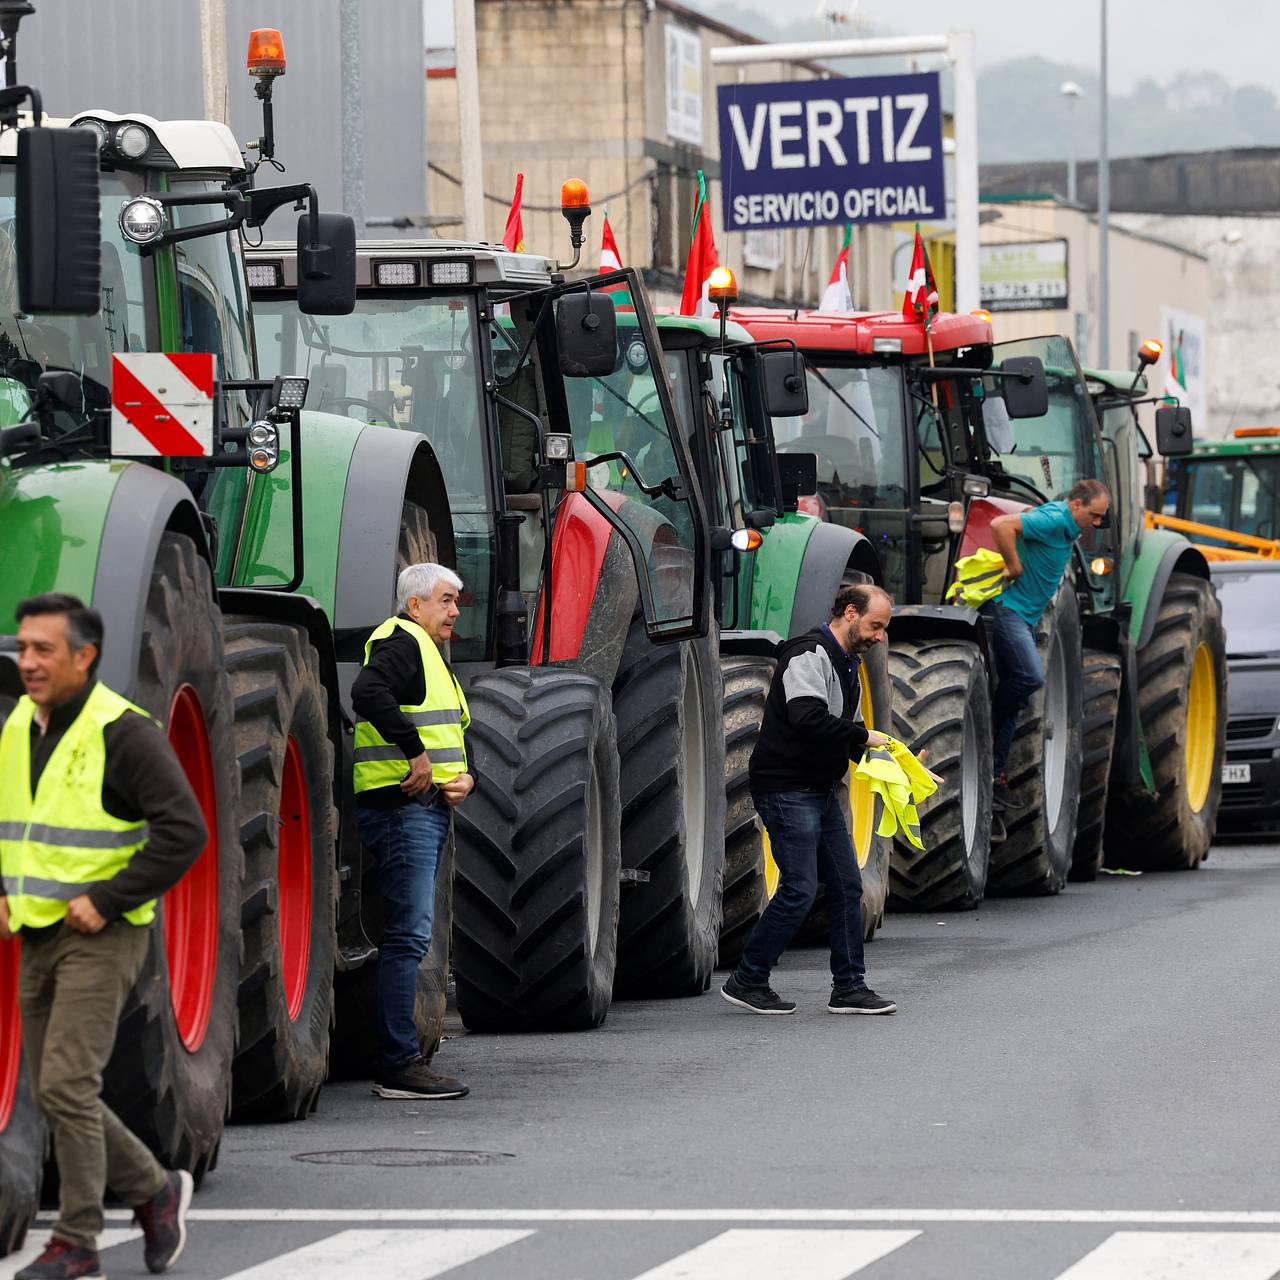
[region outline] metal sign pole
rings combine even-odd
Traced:
[[[973,32],[955,31],[945,35],[837,40],[720,47],[711,50],[712,65],[737,65],[772,62],[780,63],[920,53],[945,53],[952,64],[955,83],[955,102],[953,125],[955,134],[956,270],[956,310],[969,311],[980,306],[978,235],[978,167],[975,44]]]

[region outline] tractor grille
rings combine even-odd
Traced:
[[[1233,717],[1228,722],[1226,730],[1226,741],[1231,742],[1266,737],[1271,734],[1277,723],[1277,716],[1250,716],[1248,717]]]

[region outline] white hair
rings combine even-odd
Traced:
[[[399,574],[396,593],[398,612],[406,612],[409,596],[415,596],[427,600],[439,585],[443,583],[459,591],[463,588],[463,581],[455,572],[440,564],[428,562],[407,565]]]

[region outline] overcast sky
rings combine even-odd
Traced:
[[[1274,89],[1276,80],[1276,47],[1280,39],[1280,5],[1274,0],[1109,0],[1110,72],[1112,90],[1126,93],[1141,79],[1152,78],[1164,84],[1182,71],[1215,71],[1234,84],[1255,83]],[[964,27],[976,31],[979,63],[985,65],[1017,57],[1040,55],[1052,60],[1097,67],[1100,0],[909,0],[799,0],[789,11],[814,17],[808,25],[817,38],[819,6],[854,9],[855,17],[877,30],[923,35]],[[424,0],[428,47],[450,47],[453,37],[452,0]],[[749,28],[751,13],[778,13],[778,0],[735,0],[743,14],[741,25]],[[683,0],[693,8],[700,7],[699,0]]]

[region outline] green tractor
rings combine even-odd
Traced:
[[[1151,505],[1165,515],[1272,542],[1280,541],[1280,426],[1238,428],[1225,440],[1195,441],[1191,451],[1166,462],[1161,496]],[[1225,546],[1247,551],[1247,544],[1198,532],[1195,540],[1207,546]]]
[[[779,429],[779,447],[818,453],[818,491],[805,505],[827,518],[864,531],[881,559],[886,584],[900,600],[889,639],[898,736],[930,752],[930,764],[948,780],[921,813],[925,852],[895,844],[889,905],[928,910],[974,907],[986,892],[1054,893],[1098,864],[1103,838],[1129,866],[1195,866],[1212,841],[1222,753],[1225,662],[1219,613],[1203,556],[1184,539],[1142,531],[1136,444],[1113,427],[1102,430],[1068,340],[1055,337],[994,345],[989,322],[974,316],[938,316],[928,345],[921,326],[896,314],[843,315],[743,311],[736,314],[755,338],[792,339],[807,356],[813,412]],[[1020,809],[1007,819],[1007,840],[990,844],[991,669],[979,613],[946,602],[956,559],[990,544],[992,518],[1065,493],[1078,478],[1105,478],[1117,499],[1113,523],[1080,548],[1072,573],[1041,624],[1038,640],[1049,678],[1020,721],[1008,772]],[[1132,815],[1160,834],[1137,845]]]
[[[299,313],[297,256],[292,246],[266,245],[249,253],[258,353],[269,366],[306,368],[316,412],[355,416],[384,436],[421,440],[440,462],[444,487],[438,520],[451,544],[440,552],[466,583],[450,656],[470,702],[477,791],[455,817],[454,969],[459,1013],[471,1029],[590,1028],[604,1020],[612,997],[692,994],[706,989],[717,958],[724,862],[724,794],[707,782],[723,774],[720,658],[710,604],[714,588],[703,502],[639,279],[629,271],[564,285],[550,260],[497,247],[430,240],[360,243],[357,260],[358,300],[351,316],[318,319]],[[596,348],[573,355],[566,334],[594,335]]]
[[[720,966],[732,967],[777,883],[777,871],[749,794],[747,764],[760,727],[778,643],[824,621],[831,601],[843,582],[878,581],[877,560],[866,538],[851,528],[822,522],[798,511],[799,495],[814,489],[813,454],[778,453],[771,422],[807,413],[808,399],[803,381],[789,390],[787,380],[796,370],[790,344],[756,344],[738,323],[663,314],[657,320],[678,409],[686,421],[711,520],[716,525],[757,531],[759,549],[725,555],[719,563],[717,607],[724,692],[726,783],[726,860]],[[862,872],[864,934],[869,941],[881,924],[887,896],[890,840],[876,834],[875,800],[867,785],[849,775],[843,806]],[[890,694],[886,650],[877,645],[860,667],[862,713],[870,728],[889,726]],[[819,903],[804,933],[816,939],[823,931],[826,916]]]

